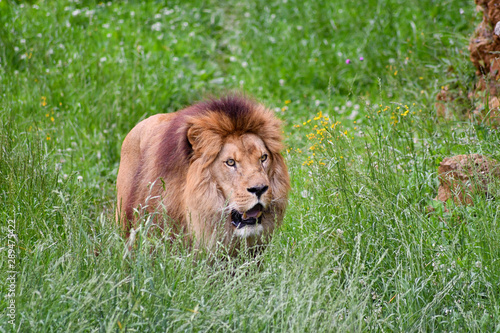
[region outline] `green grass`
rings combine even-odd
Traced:
[[[8,221],[16,224],[16,332],[167,331],[349,331],[500,331],[500,202],[478,195],[474,207],[448,205],[449,211],[432,200],[437,194],[437,166],[444,157],[467,153],[482,153],[500,160],[500,133],[478,120],[460,116],[477,105],[464,97],[474,88],[474,70],[468,58],[468,38],[480,20],[472,1],[389,0],[343,1],[197,1],[96,3],[92,1],[14,2],[0,1],[0,257],[1,296],[8,292]],[[114,222],[115,185],[122,139],[137,122],[155,113],[175,111],[208,95],[230,90],[244,90],[270,106],[283,121],[288,149],[285,154],[293,182],[285,223],[264,253],[258,259],[211,257],[197,258],[181,244],[164,239],[146,237],[147,223],[139,234],[137,249],[130,253]],[[435,96],[446,84],[457,97],[450,105],[454,118],[446,122],[436,117]],[[14,331],[7,315],[8,298],[0,298],[0,332]],[[489,192],[499,197],[499,183],[493,183]]]

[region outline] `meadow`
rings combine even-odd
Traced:
[[[472,0],[254,1],[146,1],[99,2],[78,0],[26,1],[0,0],[0,332],[153,332],[176,331],[271,332],[445,331],[500,332],[500,224],[499,184],[492,184],[489,197],[476,195],[474,207],[434,202],[438,187],[437,168],[443,158],[459,154],[482,153],[500,161],[500,132],[483,119],[463,116],[480,102],[466,97],[474,89],[475,75],[467,50],[468,40],[481,18]],[[131,254],[114,220],[115,190],[121,143],[131,127],[152,114],[176,111],[209,95],[241,90],[263,102],[283,120],[287,163],[293,184],[285,221],[264,253],[257,258],[235,257],[197,258],[182,244],[160,237],[148,237],[146,227],[139,233],[136,247]],[[438,118],[435,105],[436,95],[445,87],[457,97],[448,105],[452,119]],[[14,299],[14,326],[8,313]],[[14,290],[10,289],[12,273],[16,276]]]

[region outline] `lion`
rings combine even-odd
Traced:
[[[281,123],[270,110],[252,99],[238,95],[228,95],[217,99],[211,98],[173,113],[153,115],[137,124],[124,139],[117,181],[117,220],[128,236],[142,214],[164,212],[155,216],[155,224],[163,230],[169,226],[174,233],[183,232],[196,248],[203,247],[211,249],[219,242],[234,249],[246,242],[246,246],[264,245],[268,242],[275,229],[282,223],[287,205],[290,186],[289,175],[281,152],[283,148]]]

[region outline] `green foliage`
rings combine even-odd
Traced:
[[[478,21],[471,1],[390,0],[340,1],[196,1],[144,2],[44,1],[19,2],[2,0],[0,4],[0,241],[0,282],[7,280],[8,222],[16,224],[16,324],[20,331],[251,331],[499,331],[500,313],[500,241],[498,183],[492,183],[488,196],[476,195],[474,207],[436,203],[438,163],[446,156],[479,152],[499,160],[500,133],[478,120],[463,118],[463,113],[477,107],[465,97],[473,88],[474,70],[468,59],[467,40]],[[283,121],[287,145],[286,155],[293,186],[285,222],[265,252],[255,259],[226,257],[222,248],[217,255],[192,253],[179,242],[163,237],[148,237],[149,220],[143,222],[132,252],[114,222],[115,184],[122,140],[135,123],[155,113],[172,112],[211,94],[230,90],[244,90],[270,106]],[[454,120],[439,121],[433,103],[443,85],[456,97],[453,102]],[[8,317],[1,312],[0,332],[12,330]],[[0,312],[7,307],[8,298],[0,298]]]

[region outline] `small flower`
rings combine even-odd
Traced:
[[[82,182],[83,180],[83,178],[80,174],[77,178],[78,183],[79,182]]]
[[[154,23],[151,27],[152,30],[155,31],[159,31],[161,30],[161,26],[162,26],[160,22],[156,22],[158,23]]]
[[[348,64],[352,63],[351,62],[351,60],[350,59],[346,59],[345,63]]]
[[[360,56],[362,57],[359,57],[360,62],[361,61],[364,61],[364,57]]]

